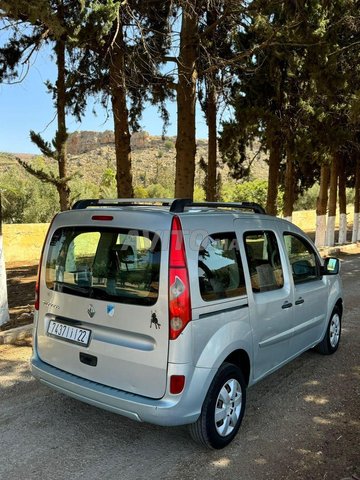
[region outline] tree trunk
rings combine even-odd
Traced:
[[[206,117],[208,129],[208,159],[207,172],[206,195],[206,201],[216,201],[218,198],[217,177],[217,96],[216,81],[217,73],[214,72],[209,74],[205,80],[206,96]],[[215,45],[216,41],[216,29],[213,29],[209,35],[208,40],[208,54],[216,56],[216,49]],[[208,27],[214,26],[218,19],[218,13],[215,8],[211,8],[207,11],[206,18]]]
[[[360,231],[359,227],[360,207],[360,159],[358,158],[356,163],[355,178],[355,187],[354,210],[354,218],[353,223],[352,240],[352,244],[360,240]]]
[[[334,246],[335,242],[335,220],[336,216],[337,194],[338,168],[338,162],[337,155],[334,155],[331,166],[330,175],[330,183],[329,204],[329,208],[327,225],[326,246]]]
[[[324,246],[326,242],[326,217],[328,201],[328,193],[330,177],[330,169],[328,165],[321,165],[320,182],[320,189],[319,194],[317,199],[316,214],[316,227],[315,244],[317,247]]]
[[[216,88],[212,78],[210,78],[210,82],[208,86],[207,105],[208,142],[208,158],[207,177],[206,200],[209,201],[217,201],[217,174],[216,176],[217,170],[217,101]]]
[[[116,165],[117,194],[119,198],[133,198],[133,192],[131,164],[131,146],[130,141],[131,137],[128,123],[127,94],[125,72],[125,58],[124,54],[125,50],[122,24],[120,24],[118,30],[111,52],[110,71],[110,85],[114,122]]]
[[[55,45],[54,49],[56,54],[57,68],[56,97],[57,119],[57,131],[55,137],[55,143],[57,155],[59,175],[59,181],[57,188],[59,194],[61,211],[68,210],[70,207],[70,190],[67,180],[67,148],[66,143],[67,139],[66,118],[66,87],[65,80],[66,76],[65,55],[65,40],[58,40]]]
[[[270,215],[277,215],[277,197],[278,191],[279,171],[281,160],[281,150],[280,143],[277,139],[273,139],[270,144],[269,164],[268,181],[268,186],[267,197],[266,212]]]
[[[293,207],[295,199],[295,194],[294,189],[295,185],[294,176],[294,166],[293,149],[293,145],[289,145],[287,149],[287,154],[285,176],[284,201],[283,214],[285,219],[291,222],[292,220]]]
[[[186,3],[183,8],[182,15],[182,21],[180,39],[180,52],[178,60],[177,110],[176,165],[175,192],[175,197],[193,198],[195,166],[196,142],[195,119],[196,91],[196,84],[197,76],[196,65],[198,40],[197,36],[198,26],[198,17],[194,11],[194,7],[190,3]]]
[[[340,218],[339,225],[339,234],[338,243],[341,245],[346,243],[347,237],[347,227],[346,194],[346,167],[344,163],[343,165],[339,166],[338,177],[339,175],[339,220]]]

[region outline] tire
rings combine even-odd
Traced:
[[[221,449],[228,445],[236,435],[239,429],[244,413],[246,401],[246,386],[243,375],[239,367],[229,363],[223,363],[219,369],[212,382],[205,398],[200,416],[197,421],[189,426],[189,431],[191,436],[196,442],[201,444],[208,448],[217,449]],[[217,413],[219,420],[214,420]]]
[[[316,350],[320,353],[324,355],[329,355],[335,353],[338,348],[340,342],[341,332],[341,311],[339,307],[335,306],[330,319],[325,335],[322,341],[316,346]]]

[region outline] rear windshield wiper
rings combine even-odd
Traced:
[[[54,290],[63,293],[74,293],[83,296],[89,296],[91,289],[91,287],[81,287],[77,285],[69,284],[57,281],[54,285]]]

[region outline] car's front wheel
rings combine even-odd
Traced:
[[[335,306],[330,319],[325,335],[323,339],[316,347],[317,351],[325,355],[329,355],[335,353],[338,348],[340,340],[341,334],[341,311],[339,307]]]
[[[246,399],[246,385],[240,368],[235,365],[228,363],[224,363],[219,369],[213,381],[205,398],[199,419],[188,427],[193,439],[209,448],[220,449],[228,445],[234,438],[240,426],[244,414]]]

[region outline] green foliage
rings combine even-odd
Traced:
[[[172,198],[173,194],[173,190],[164,186],[160,184],[153,184],[147,187],[141,186],[135,186],[134,190],[134,194],[136,198]]]
[[[116,174],[116,173],[112,168],[108,167],[103,173],[101,180],[99,192],[99,197],[102,198],[117,198]]]
[[[266,205],[266,182],[252,181],[252,162],[247,151],[254,141],[259,142],[262,152],[275,152],[278,161],[269,185],[276,185],[278,170],[280,187],[284,189],[285,180],[298,199],[294,208],[314,208],[318,189],[312,186],[318,178],[320,164],[341,155],[349,186],[354,185],[354,166],[359,155],[360,69],[359,43],[360,21],[357,2],[350,0],[295,2],[253,0],[252,2],[193,2],[194,13],[200,17],[199,27],[197,63],[199,101],[205,113],[209,110],[209,87],[216,85],[219,103],[224,100],[232,113],[224,123],[219,145],[223,160],[227,163],[232,177],[242,183],[230,182],[221,186],[221,198],[230,201],[252,200]],[[86,106],[87,96],[99,94],[103,100],[125,97],[129,110],[126,122],[132,131],[139,129],[142,111],[148,102],[159,106],[160,115],[167,124],[166,100],[171,97],[175,82],[171,73],[163,74],[162,63],[172,49],[173,26],[178,22],[168,22],[172,14],[174,19],[187,2],[134,2],[107,0],[94,0],[75,2],[50,2],[46,0],[5,0],[0,3],[3,18],[8,18],[9,29],[0,50],[0,81],[19,79],[22,65],[30,65],[30,58],[47,42],[53,48],[59,72],[57,82],[46,84],[56,106],[60,124],[52,143],[47,142],[38,134],[31,131],[31,138],[45,156],[52,158],[59,171],[40,160],[27,164],[20,162],[37,180],[31,180],[26,176],[3,177],[5,191],[4,202],[8,221],[47,217],[54,208],[50,206],[55,186],[63,201],[62,206],[68,207],[71,185],[71,201],[83,197],[117,197],[115,172],[111,168],[105,169],[99,184],[70,177],[66,167],[66,113],[74,113],[79,119]],[[142,165],[135,181],[143,184],[135,187],[135,195],[141,197],[167,197],[173,195],[173,175],[163,164],[162,156],[176,148],[173,142],[167,137],[158,152],[156,162],[156,175],[151,175],[148,164]],[[286,158],[292,160],[294,175],[284,176]],[[111,82],[111,68],[120,55],[124,56],[123,62],[118,63]],[[194,199],[203,199],[203,189],[195,186]],[[282,193],[278,197],[278,208],[282,208]],[[223,91],[222,78],[228,86]],[[226,20],[229,3],[231,14]],[[127,116],[126,107],[120,111]]]
[[[233,68],[234,85],[228,98],[233,114],[223,125],[220,142],[220,149],[223,159],[228,165],[234,179],[243,179],[250,173],[246,169],[246,148],[257,138],[264,150],[271,152],[273,145],[280,145],[282,162],[280,176],[280,186],[285,187],[284,160],[289,157],[293,163],[295,183],[290,186],[296,197],[311,187],[318,178],[321,164],[340,152],[345,159],[348,176],[354,173],[354,147],[359,150],[358,92],[360,87],[359,80],[359,44],[360,20],[357,3],[352,0],[336,0],[332,2],[286,2],[254,0],[250,2],[249,23],[235,35],[234,48],[241,55],[246,47],[255,48],[255,53]],[[312,190],[300,197],[297,205],[313,204]],[[276,183],[273,177],[272,186]]]
[[[3,191],[3,221],[6,223],[36,223],[49,222],[58,210],[57,193],[56,189],[52,185],[43,183],[35,179],[28,175],[19,175],[19,170],[14,167],[1,176],[0,187]]]
[[[56,157],[56,152],[54,152],[51,148],[51,144],[43,139],[40,134],[36,133],[35,132],[31,130],[30,133],[30,138],[33,143],[38,147],[44,156],[55,159]]]
[[[115,189],[115,194],[106,194],[106,191],[102,191],[97,184],[87,181],[85,181],[77,176],[76,178],[70,181],[71,195],[70,202],[71,206],[75,201],[86,198],[116,198],[116,186]]]
[[[165,150],[169,151],[170,150],[174,149],[174,144],[171,140],[167,140],[164,142],[164,146]]]
[[[195,185],[194,188],[194,201],[198,201],[200,202],[205,201],[205,192],[204,188],[198,185]]]
[[[170,189],[166,188],[159,184],[152,184],[154,185],[150,185],[147,189],[147,197],[152,198],[171,198],[172,194],[172,192]]]
[[[240,183],[228,182],[223,184],[220,193],[222,201],[229,202],[239,202],[246,201],[259,203],[261,206],[265,207],[267,198],[267,181],[263,180],[256,180],[252,181]],[[278,211],[281,211],[283,200],[283,193],[279,191],[277,199]]]
[[[319,192],[319,185],[315,184],[301,195],[296,201],[294,206],[294,210],[312,210],[316,209],[317,199]],[[347,205],[353,205],[354,203],[355,190],[352,188],[347,188],[346,191]]]
[[[147,190],[145,187],[141,186],[135,186],[134,189],[134,194],[135,198],[148,198]]]
[[[318,198],[319,190],[319,186],[320,185],[316,184],[302,194],[297,200],[294,205],[294,210],[312,210],[316,208],[317,196]]]

